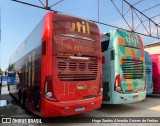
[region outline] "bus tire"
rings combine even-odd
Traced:
[[[18,101],[20,105],[21,103],[21,99],[22,95],[20,94],[22,94],[20,90],[19,89],[18,97]]]
[[[26,98],[24,94],[22,95],[21,96],[20,103],[22,108],[24,109],[26,107],[25,104]]]

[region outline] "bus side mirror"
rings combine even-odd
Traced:
[[[115,54],[114,50],[111,50],[110,53],[110,60],[114,60],[115,58]]]

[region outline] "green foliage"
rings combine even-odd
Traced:
[[[0,67],[0,75],[2,75],[2,71]]]
[[[9,67],[10,72],[11,71],[14,70],[14,64],[11,64]]]

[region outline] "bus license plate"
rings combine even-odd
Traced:
[[[135,99],[138,98],[138,95],[136,95],[132,97]]]
[[[75,110],[76,112],[85,110],[85,108],[86,107],[83,106],[75,108]]]

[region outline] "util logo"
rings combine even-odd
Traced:
[[[81,21],[83,22],[68,22],[68,25],[67,23],[69,30],[69,31],[73,32],[76,31],[88,34],[90,34],[90,27],[88,22]]]
[[[125,40],[126,38],[126,42],[128,42],[128,44],[132,44],[131,43],[135,46],[139,46],[139,42],[138,37],[133,35],[134,34],[130,34],[130,36],[126,36]]]

